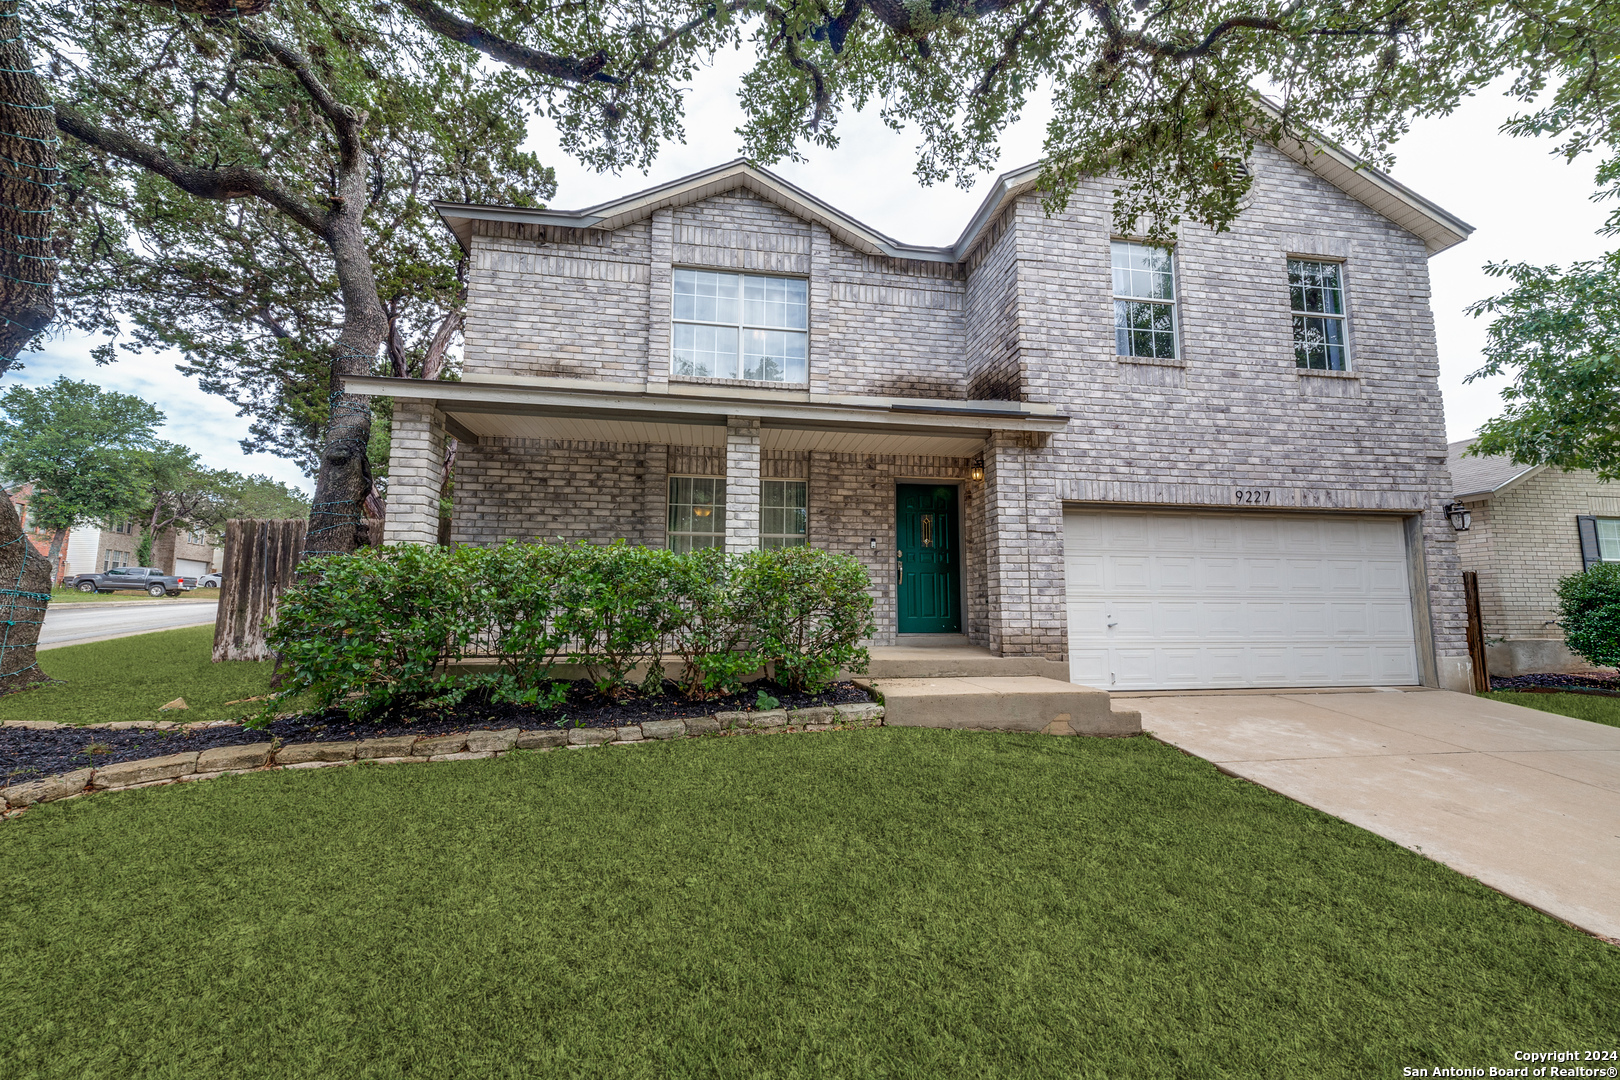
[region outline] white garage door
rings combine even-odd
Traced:
[[[175,564],[177,576],[190,577],[200,577],[208,573],[209,563],[197,560],[177,559]]]
[[[1071,680],[1106,689],[1220,688],[1414,684],[1419,682],[1403,526],[1398,519],[1341,515],[1090,511],[1065,513],[1065,557]]]

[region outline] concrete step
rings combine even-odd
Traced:
[[[865,675],[870,678],[910,679],[923,678],[1032,677],[1065,681],[1069,678],[1067,661],[1033,657],[997,657],[986,648],[968,645],[952,646],[920,646],[908,645],[869,647],[870,663]]]
[[[874,694],[885,706],[884,725],[1037,732],[1060,735],[1129,735],[1141,732],[1140,712],[1113,709],[1108,692],[1046,677],[989,677],[941,678],[857,678],[856,684]]]

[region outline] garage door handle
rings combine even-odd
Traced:
[[[1117,621],[1108,621],[1106,625],[1110,628],[1117,626]]]

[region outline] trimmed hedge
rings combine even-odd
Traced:
[[[665,676],[659,657],[673,654],[685,662],[680,688],[695,698],[736,691],[747,674],[769,665],[777,682],[812,693],[825,688],[841,669],[864,671],[869,657],[859,642],[875,633],[868,574],[851,556],[800,547],[728,555],[712,549],[685,554],[637,546],[511,542],[495,548],[400,545],[308,560],[298,583],[283,596],[268,639],[279,657],[277,701],[309,692],[322,707],[340,705],[355,716],[411,704],[454,704],[472,689],[485,689],[498,700],[544,707],[560,702],[564,687],[552,681],[559,664],[582,665],[600,693],[625,693],[634,667],[650,665],[641,692],[659,694]],[[498,672],[475,677],[456,674],[449,665],[472,657],[497,659]]]
[[[1620,667],[1620,563],[1597,563],[1582,573],[1562,578],[1558,584],[1560,625],[1564,631],[1566,644],[1572,651],[1598,667]]]

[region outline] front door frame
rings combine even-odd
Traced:
[[[953,635],[966,635],[965,559],[966,551],[963,497],[965,484],[958,478],[896,477],[894,481],[891,530],[892,547],[897,553],[894,565],[898,580],[899,570],[900,487],[907,486],[948,487],[956,490],[952,502],[956,542],[954,567],[957,619],[957,630],[943,632]],[[901,608],[900,586],[897,579],[895,598],[895,632],[897,639],[912,637],[928,637],[937,631],[905,631],[900,628]]]

